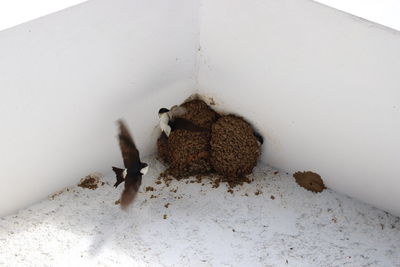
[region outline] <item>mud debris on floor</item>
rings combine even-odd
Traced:
[[[306,171],[302,172],[295,172],[293,175],[298,185],[310,191],[317,193],[321,192],[326,188],[322,179],[320,175],[314,172],[309,171]]]
[[[104,184],[105,183],[100,181],[100,177],[97,175],[92,174],[94,175],[89,175],[81,179],[79,184],[78,185],[79,187],[89,189],[94,190],[98,188],[99,184],[104,185]]]
[[[143,177],[143,183],[136,200],[126,213],[114,203],[119,198],[122,188],[115,189],[113,173],[101,177],[105,184],[94,190],[78,187],[72,187],[51,198],[9,216],[0,219],[0,266],[200,266],[390,266],[400,266],[400,219],[385,212],[327,189],[317,194],[298,186],[294,178],[283,173],[275,174],[276,170],[262,165],[256,167],[249,177],[253,182],[232,187],[233,194],[227,192],[229,185],[223,182],[215,189],[204,176],[200,185],[197,177],[186,178],[197,182],[187,184],[175,179],[169,181],[169,187],[164,182],[156,184],[165,167],[153,158],[145,158],[151,167],[148,174]],[[154,187],[153,191],[145,191],[147,186]],[[255,196],[258,190],[264,193]]]

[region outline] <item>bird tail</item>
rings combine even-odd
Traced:
[[[115,173],[117,182],[116,180],[116,184],[115,182],[114,187],[116,187],[125,180],[125,175],[126,175],[125,173],[126,169],[116,168],[118,167],[112,167],[112,169]]]
[[[124,210],[132,203],[135,198],[138,192],[131,189],[127,188],[129,189],[124,189],[124,190],[121,196],[120,203],[122,209]]]
[[[120,201],[121,208],[124,210],[133,202],[138,192],[140,184],[141,184],[141,179],[138,180],[138,181],[129,184],[125,183],[125,188],[123,192],[122,193]]]

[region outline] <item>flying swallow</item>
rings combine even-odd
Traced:
[[[133,140],[127,128],[122,120],[118,120],[119,130],[119,143],[124,163],[125,169],[114,167],[112,168],[116,175],[117,182],[114,185],[116,188],[120,183],[125,182],[125,187],[122,193],[121,198],[121,207],[124,209],[128,207],[133,201],[138,191],[142,181],[142,176],[146,174],[148,170],[148,164],[141,162],[140,158],[139,153]]]

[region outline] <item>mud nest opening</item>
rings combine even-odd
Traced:
[[[203,101],[198,99],[184,102],[181,106],[186,110],[185,114],[179,116],[204,129],[201,131],[191,131],[183,129],[173,130],[168,138],[163,132],[157,141],[158,155],[160,160],[169,167],[162,175],[163,177],[170,176],[176,179],[180,179],[195,176],[217,174],[216,180],[228,183],[231,188],[244,182],[250,182],[246,175],[250,174],[255,166],[261,153],[260,149],[260,145],[257,141],[252,126],[242,118],[234,115],[220,115]]]

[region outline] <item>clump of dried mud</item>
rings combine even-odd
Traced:
[[[93,175],[89,175],[81,179],[79,184],[77,185],[80,187],[93,190],[98,188],[98,184],[100,183],[100,180],[98,176]]]
[[[316,173],[310,171],[307,171],[303,172],[297,172],[293,174],[293,176],[296,180],[297,183],[302,187],[310,191],[318,193],[318,192],[322,192],[326,188],[321,177],[321,176]]]
[[[198,131],[190,131],[182,129],[173,131],[168,138],[164,133],[157,139],[158,156],[168,167],[166,171],[161,175],[164,177],[179,179],[186,178],[192,176],[217,173],[220,176],[215,180],[218,185],[221,181],[228,183],[230,187],[246,182],[250,182],[246,175],[251,173],[260,155],[260,147],[254,135],[252,127],[242,118],[232,115],[221,116],[203,101],[197,99],[186,102],[181,105],[186,109],[186,113],[179,116],[206,130]]]

